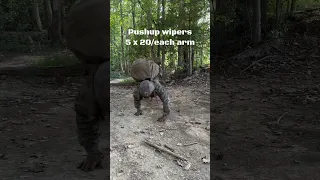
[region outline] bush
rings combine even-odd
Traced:
[[[51,55],[47,56],[43,59],[41,59],[37,61],[34,62],[34,66],[40,67],[57,66],[64,66],[64,67],[77,65],[81,63],[80,62],[72,53],[68,52],[65,52],[61,53],[55,53]]]
[[[11,52],[38,52],[51,48],[50,45],[50,41],[48,40],[48,36],[46,31],[42,32],[0,32],[0,48],[2,51]]]

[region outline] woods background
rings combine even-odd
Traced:
[[[319,0],[239,0],[235,1],[217,0],[202,1],[190,0],[171,1],[165,0],[112,0],[110,9],[111,51],[112,77],[122,76],[128,74],[130,64],[135,59],[141,57],[158,57],[165,66],[161,67],[164,74],[190,75],[195,71],[205,68],[210,62],[210,52],[215,54],[211,68],[219,70],[224,59],[243,51],[268,39],[281,37],[288,28],[287,20],[291,17],[293,12],[300,9],[314,6]],[[0,5],[0,53],[11,52],[36,53],[58,51],[65,50],[63,35],[64,21],[71,6],[76,0],[1,0]],[[192,36],[179,36],[169,37],[161,35],[155,38],[166,40],[170,38],[174,39],[190,39],[196,42],[196,46],[125,46],[125,39],[129,38],[126,31],[130,28],[135,29],[186,29],[192,30]],[[60,65],[64,61],[76,61],[69,58],[56,57],[50,59],[63,59],[58,61]],[[136,40],[150,38],[145,36],[130,36]],[[211,26],[212,46],[210,50],[210,28]]]
[[[199,67],[209,63],[210,49],[209,39],[210,34],[209,23],[210,17],[208,1],[184,0],[185,1],[149,0],[133,0],[117,1],[113,0],[111,3],[111,53],[112,71],[128,72],[131,64],[136,58],[143,57],[155,59],[158,58],[162,65],[162,70],[163,74],[171,74],[177,70],[183,73],[187,73],[191,75],[193,71]],[[132,45],[128,46],[125,45],[125,39],[139,40],[142,39],[154,39],[159,40],[192,40],[196,42],[196,46],[190,46],[186,45],[182,46],[154,46],[136,46]],[[178,30],[192,30],[192,35],[187,35],[165,36],[161,34],[157,37],[133,35],[129,36],[126,30],[131,29],[139,30],[144,28],[151,30],[165,30],[169,29]]]

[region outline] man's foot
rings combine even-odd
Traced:
[[[137,116],[142,115],[142,111],[141,110],[137,110],[137,112],[133,115]]]
[[[81,170],[86,172],[94,170],[94,169],[99,168],[99,169],[103,168],[102,163],[103,158],[104,160],[104,156],[101,152],[97,152],[95,153],[91,153],[87,155],[86,159],[85,159],[79,164],[77,168]]]

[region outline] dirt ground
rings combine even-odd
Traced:
[[[320,179],[320,121],[319,117],[320,111],[320,53],[319,49],[320,41],[319,34],[306,33],[303,35],[299,34],[285,38],[281,41],[275,41],[267,46],[272,47],[261,57],[254,58],[254,65],[247,59],[240,61],[234,62],[233,75],[215,77],[211,79],[211,120],[212,126],[211,143],[212,169],[213,179],[242,179],[247,180],[251,179],[294,180],[311,180]],[[264,47],[256,54],[261,54],[268,48]]]
[[[137,179],[209,179],[210,166],[209,162],[210,156],[209,148],[210,142],[209,80],[207,76],[207,83],[203,83],[201,88],[195,85],[189,87],[176,85],[168,87],[172,104],[172,114],[165,123],[155,122],[162,114],[162,103],[155,100],[144,100],[142,104],[144,115],[137,117],[132,114],[135,112],[132,95],[133,87],[111,87],[111,95],[111,158],[111,179],[128,179],[132,180]],[[75,168],[76,164],[85,157],[85,152],[78,144],[76,133],[75,114],[73,110],[74,99],[78,88],[82,80],[80,77],[66,79],[21,77],[2,76],[0,90],[0,100],[1,104],[0,113],[1,117],[0,126],[0,162],[5,165],[0,166],[0,179],[6,180],[21,179],[65,179],[69,180],[94,179],[105,179],[108,175],[106,170],[98,170],[88,173],[81,172]],[[172,156],[159,152],[142,142],[145,138],[159,145],[165,145],[175,150],[174,152],[190,160],[190,166],[181,166]],[[100,127],[101,133],[101,149],[107,152],[107,137],[104,131],[107,122],[102,122]],[[104,163],[108,163],[106,158]]]
[[[145,180],[152,179],[203,179],[201,180],[209,179],[210,168],[210,164],[202,162],[210,159],[210,119],[209,102],[209,79],[207,85],[203,84],[201,88],[194,86],[185,87],[177,86],[172,86],[168,87],[171,103],[171,117],[164,123],[155,121],[162,115],[162,104],[160,100],[158,105],[157,100],[143,100],[142,107],[144,114],[138,117],[133,115],[136,111],[133,106],[132,92],[132,88],[125,89],[118,87],[111,88],[111,142],[111,175],[112,179],[126,180],[129,179]],[[182,167],[171,157],[163,153],[159,153],[152,147],[148,147],[145,143],[141,143],[144,139],[148,139],[153,142],[174,149],[176,153],[186,157],[192,163],[187,171]]]

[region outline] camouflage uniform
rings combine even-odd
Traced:
[[[161,84],[159,81],[159,66],[155,63],[152,61],[142,60],[138,60],[133,63],[133,64],[131,68],[131,75],[136,81],[140,83],[143,81],[148,80],[152,82],[154,86],[154,90],[153,91],[150,95],[150,97],[154,97],[159,96],[163,104],[163,116],[157,120],[160,121],[165,121],[167,117],[170,113],[169,102],[169,97],[167,92],[165,88]],[[143,99],[143,95],[141,93],[138,85],[133,94],[134,100],[134,105],[137,110],[138,111],[134,114],[138,116],[142,114],[141,105],[141,100]]]
[[[109,22],[108,24],[109,19],[106,15],[109,10],[109,1],[105,0],[81,0],[76,2],[69,12],[67,21],[66,22],[66,40],[68,48],[81,60],[85,68],[85,81],[79,91],[76,101],[75,106],[78,137],[81,146],[83,146],[88,154],[86,159],[77,167],[85,171],[89,171],[100,165],[104,156],[99,150],[99,120],[109,113],[110,109],[109,100],[109,62]]]

